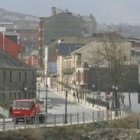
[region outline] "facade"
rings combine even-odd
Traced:
[[[1,51],[0,52],[0,78],[0,104],[6,107],[9,107],[9,103],[14,99],[27,98],[35,98],[36,96],[36,71],[19,60],[12,57],[8,55]]]
[[[81,31],[85,37],[91,36],[98,31],[96,31],[97,27],[97,23],[95,18],[91,13],[90,16],[81,16],[81,18],[81,19],[85,21],[85,24]],[[71,13],[67,10],[63,10],[59,8],[53,7],[52,6],[51,11],[52,16],[63,13]],[[80,16],[79,14],[76,15],[75,13],[75,16]]]
[[[64,56],[62,57],[70,56],[73,51],[75,51],[75,50],[80,48],[84,45],[90,41],[91,40],[86,38],[68,37],[65,37],[61,38],[61,40],[57,40],[50,44],[51,45],[45,46],[45,50],[44,67],[44,72],[45,76],[53,78],[56,78],[57,76],[57,69],[60,69],[57,67],[59,67],[57,63],[57,57],[59,60],[59,57]],[[55,79],[53,80],[52,78],[52,81],[56,81]]]
[[[113,89],[112,88],[113,84],[110,69],[107,67],[98,67],[100,68],[94,67],[90,67],[89,70],[89,75],[90,75],[88,83],[88,88],[94,90],[94,91],[107,92],[112,92]],[[138,92],[139,86],[139,69],[138,65],[128,65],[124,67],[122,71],[123,71],[123,74],[121,76],[121,81],[119,82],[118,89],[119,92],[126,92],[130,93],[133,92]],[[94,84],[94,89],[93,87]]]
[[[129,42],[130,41],[132,46],[131,50],[132,58],[133,63],[138,64],[140,64],[140,39],[134,38],[129,38]]]
[[[34,68],[40,68],[39,63],[39,54],[38,50],[33,50],[30,55],[31,56],[29,56],[23,58],[24,62],[30,66],[32,66]]]
[[[88,87],[89,75],[88,77],[89,69],[88,65],[85,61],[82,66],[81,61],[81,54],[75,53],[74,55],[68,56],[60,56],[58,57],[57,66],[58,72],[57,74],[58,78],[57,76],[58,86],[58,90],[64,90],[64,89],[67,85],[69,88],[74,90],[78,92],[79,89],[87,88]]]
[[[22,29],[18,29],[17,27],[16,31],[19,35],[19,43],[24,47],[23,49],[23,53],[29,55],[32,51],[33,50],[38,49],[39,44],[38,39],[39,39],[39,35],[38,26],[34,28],[33,27],[25,29],[24,28]]]

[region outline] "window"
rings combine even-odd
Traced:
[[[19,72],[19,82],[21,82],[21,72]]]
[[[9,98],[12,99],[12,93],[10,93]]]
[[[12,83],[12,72],[10,70],[10,78],[9,82]]]
[[[6,73],[7,72],[3,71],[3,83],[5,83],[6,79]]]
[[[27,82],[27,72],[25,72],[25,82]]]
[[[32,83],[34,86],[35,83],[35,79],[34,81],[35,75],[34,71],[33,73],[32,71]]]

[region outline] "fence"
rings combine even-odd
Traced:
[[[33,119],[35,120],[31,122],[28,121],[29,118],[23,118],[23,122],[16,123],[15,121],[12,121],[12,119],[8,120],[4,118],[0,121],[0,131],[12,130],[19,129],[33,128],[40,127],[47,127],[60,126],[69,125],[87,123],[95,122],[110,121],[110,120],[124,118],[126,115],[126,113],[121,111],[118,112],[118,116],[115,115],[115,112],[111,111],[109,111],[103,110],[105,111],[101,111],[85,112],[70,113],[66,114],[46,114],[48,115],[44,116],[44,119],[40,121],[41,120],[37,117]],[[16,119],[20,119],[22,118],[18,118]]]

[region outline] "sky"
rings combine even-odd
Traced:
[[[95,17],[98,23],[117,24],[126,23],[134,25],[136,24],[139,25],[140,23],[140,0],[0,0],[0,7],[5,9],[11,11],[19,12],[31,15],[40,16],[38,17],[43,16],[47,17],[50,16],[51,12],[51,7],[55,7],[54,6],[65,10],[66,9],[74,13],[80,13],[80,15],[89,15],[92,13]]]

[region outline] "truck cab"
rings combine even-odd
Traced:
[[[14,100],[13,103],[12,113],[12,117],[15,121],[17,123],[21,121],[25,121],[26,118],[26,121],[31,121],[33,123],[35,119],[35,117],[39,116],[39,115],[41,112],[40,104],[34,99],[17,99],[19,100]]]

